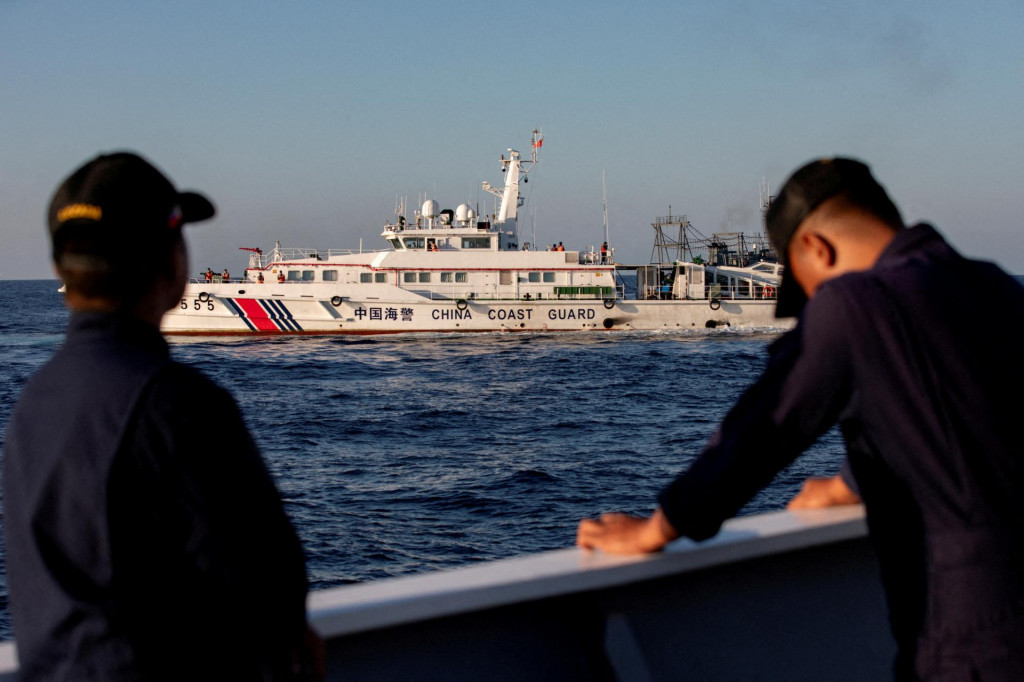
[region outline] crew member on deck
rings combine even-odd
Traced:
[[[223,282],[229,282],[230,280],[230,276],[228,271],[225,267],[221,274]]]
[[[112,682],[151,680],[295,680],[323,674],[323,646],[305,623],[307,583],[302,549],[273,482],[231,395],[194,369],[173,361],[159,327],[165,312],[181,302],[188,275],[183,225],[212,218],[215,207],[201,194],[177,191],[166,177],[141,157],[125,152],[96,157],[67,178],[51,200],[49,225],[55,267],[66,288],[65,302],[72,311],[65,343],[27,384],[9,422],[3,454],[4,516],[8,575],[20,680],[90,680]],[[149,268],[137,269],[138,253],[147,253]]]
[[[278,274],[278,278],[277,279],[278,283],[283,283],[286,281],[285,274],[281,269]]]
[[[680,535],[700,540],[710,537],[760,489],[838,421],[848,449],[847,479],[825,479],[819,500],[810,500],[807,489],[799,496],[816,505],[855,501],[862,496],[889,603],[890,621],[899,651],[893,669],[898,680],[1024,680],[1024,451],[1020,443],[1021,399],[1007,397],[1006,389],[1024,384],[1024,364],[1016,360],[1024,333],[1024,287],[992,263],[964,259],[927,223],[905,228],[898,209],[862,162],[837,158],[814,161],[795,172],[766,213],[766,228],[786,266],[777,294],[777,316],[799,316],[798,326],[772,345],[765,372],[730,411],[698,459],[660,494],[659,507],[649,519],[612,514],[579,523],[577,544],[619,553],[653,552]],[[998,332],[981,334],[971,320],[998,320]]]

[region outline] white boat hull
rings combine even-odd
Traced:
[[[706,300],[623,300],[619,299],[537,300],[506,300],[426,299],[395,288],[395,296],[349,298],[342,289],[319,284],[258,284],[246,283],[189,284],[179,307],[172,309],[164,318],[162,328],[168,334],[212,335],[349,334],[355,335],[424,332],[567,331],[606,330],[652,330],[730,327],[789,327],[793,321],[774,318],[775,302],[771,300],[737,299],[711,303]]]

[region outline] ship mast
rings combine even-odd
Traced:
[[[538,152],[543,143],[543,134],[537,129],[533,130],[531,142],[531,153],[530,160],[526,161],[522,160],[519,151],[509,148],[506,151],[508,158],[502,153],[501,160],[501,170],[505,175],[505,182],[502,190],[496,189],[485,180],[482,184],[482,189],[502,199],[495,221],[497,229],[512,232],[515,241],[518,241],[517,226],[517,210],[523,203],[523,199],[520,193],[520,182],[524,183],[528,182],[527,175],[538,163]]]
[[[609,245],[609,229],[608,214],[605,179],[605,171],[602,169],[602,207],[603,215],[604,241],[605,245]]]

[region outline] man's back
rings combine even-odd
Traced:
[[[802,319],[802,340],[835,357],[831,362],[847,366],[852,375],[840,377],[855,390],[844,416],[850,429],[869,424],[868,446],[876,449],[884,442],[889,464],[898,471],[902,457],[910,458],[906,470],[898,472],[907,479],[922,475],[922,457],[937,468],[927,475],[944,478],[930,485],[953,488],[952,477],[963,477],[984,460],[1001,469],[1003,474],[1020,473],[1015,438],[1017,414],[1013,400],[1001,399],[1006,390],[1024,378],[1024,368],[1012,359],[1024,329],[1024,288],[994,265],[961,258],[927,225],[905,230],[874,269],[841,277],[823,286]],[[980,521],[966,508],[985,497],[983,487],[963,491],[961,514],[950,522]],[[1003,476],[990,480],[979,468],[958,485],[1001,486]]]
[[[48,679],[212,678],[222,674],[241,680],[286,665],[287,649],[303,634],[305,581],[301,551],[270,480],[230,397],[193,371],[171,362],[159,331],[136,321],[104,315],[75,315],[66,344],[26,388],[9,428],[5,456],[5,514],[15,629],[24,678]]]
[[[904,653],[911,656],[920,644],[923,657],[954,648],[964,632],[984,636],[987,623],[1024,616],[1024,589],[1018,576],[1024,574],[1024,497],[1024,463],[1017,433],[1020,401],[1002,399],[1006,389],[1024,380],[1024,366],[1011,360],[1024,330],[1024,288],[993,265],[961,258],[928,225],[902,230],[872,269],[841,276],[824,283],[807,304],[798,326],[777,343],[765,373],[729,414],[701,457],[662,494],[660,501],[675,529],[693,537],[708,537],[762,485],[837,421],[840,425],[882,567],[894,632]],[[992,320],[991,328],[978,328],[980,319]]]
[[[1020,399],[1005,397],[1024,380],[1024,367],[1014,359],[1024,331],[1024,288],[992,264],[961,258],[925,225],[904,231],[874,269],[828,282],[807,306],[805,337],[815,336],[837,356],[834,361],[849,368],[850,395],[839,417],[886,580],[895,632],[904,643],[918,639],[921,671],[964,645],[983,660],[986,637],[999,641],[1004,623],[1012,631],[1024,616],[1024,499],[1024,460],[1019,442]]]
[[[611,514],[580,522],[577,539],[580,546],[628,553],[654,551],[681,534],[698,540],[715,535],[721,524],[834,424],[840,424],[881,563],[894,633],[901,649],[895,666],[900,679],[1016,679],[1024,670],[1024,581],[1024,461],[1018,430],[1020,400],[1012,392],[1024,381],[1024,366],[1016,358],[1024,329],[1024,288],[994,265],[963,259],[927,224],[907,229],[899,210],[864,162],[829,156],[808,162],[790,176],[765,213],[766,229],[785,267],[777,299],[777,316],[801,316],[797,327],[773,345],[765,371],[737,402],[695,462],[660,494],[660,508],[647,519]],[[843,493],[826,492],[819,500],[844,502],[856,496],[841,482]]]

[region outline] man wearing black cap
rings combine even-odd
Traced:
[[[311,637],[305,622],[306,577],[302,551],[273,483],[230,395],[195,371],[172,361],[158,327],[164,312],[179,302],[186,282],[187,257],[181,226],[213,217],[215,207],[201,194],[178,191],[156,168],[134,153],[116,153],[98,157],[72,173],[57,190],[48,213],[54,260],[72,315],[65,344],[26,386],[8,426],[4,456],[4,510],[9,581],[21,680],[289,679],[296,667],[308,665]]]
[[[848,479],[864,500],[888,598],[892,628],[900,650],[894,668],[897,679],[1024,679],[1024,455],[1020,442],[1020,399],[1006,399],[1006,388],[1022,385],[1024,365],[1016,359],[1024,332],[1024,288],[993,264],[962,258],[927,224],[905,228],[897,209],[863,163],[839,158],[818,160],[801,168],[790,178],[766,215],[767,229],[787,267],[779,295],[778,316],[800,315],[798,326],[773,345],[764,375],[739,399],[694,465],[661,492],[659,509],[648,519],[613,514],[579,524],[578,545],[624,553],[655,551],[675,537],[709,538],[776,474],[834,424],[839,423],[848,449]],[[979,330],[978,323],[996,326],[996,331]],[[840,482],[840,496],[851,494]]]

